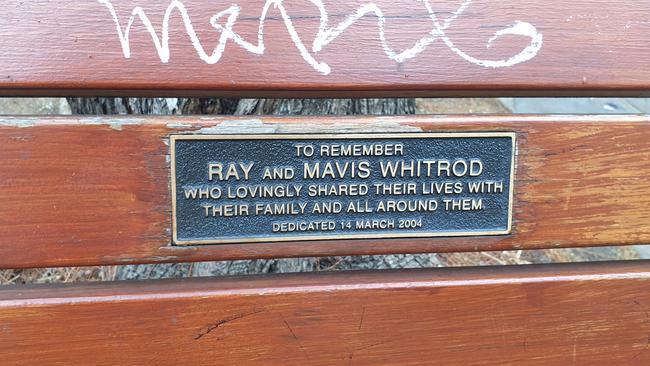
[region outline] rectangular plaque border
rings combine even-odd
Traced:
[[[181,246],[231,244],[246,244],[284,242],[299,242],[337,240],[394,239],[446,237],[465,237],[508,235],[512,233],[514,188],[514,178],[516,162],[516,132],[445,132],[397,133],[355,133],[351,134],[339,133],[282,134],[176,134],[170,135],[171,192],[172,198],[172,245]],[[177,219],[176,210],[177,206],[176,181],[176,141],[183,140],[262,140],[285,139],[291,140],[350,139],[388,139],[445,138],[465,138],[482,138],[505,137],[511,138],[512,150],[509,184],[508,222],[506,230],[486,231],[427,232],[398,234],[394,233],[378,234],[362,234],[328,235],[301,237],[258,237],[231,239],[177,240]]]

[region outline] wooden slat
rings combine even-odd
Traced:
[[[639,244],[650,243],[650,132],[648,117],[415,117],[308,118],[152,118],[130,119],[93,118],[3,118],[0,122],[0,238],[0,268],[185,261],[303,256],[496,250]],[[355,240],[215,245],[198,247],[170,247],[170,213],[169,170],[167,137],[172,133],[255,133],[348,132],[352,131],[436,131],[515,131],[517,138],[513,233],[505,236],[382,240]]]
[[[650,279],[649,262],[611,264],[549,265],[512,268],[454,269],[287,275],[241,279],[216,279],[24,288],[0,290],[0,350],[3,365],[90,365],[179,365],[432,365],[645,365],[650,363]]]
[[[231,3],[205,0],[94,0],[69,2],[4,0],[0,24],[0,95],[99,94],[166,95],[370,96],[383,95],[647,95],[650,88],[650,3],[646,0],[596,0],[498,1],[478,0],[450,1],[333,1],[321,2],[262,0],[237,1],[237,15]],[[168,52],[157,51],[153,38],[162,43],[159,47],[166,50],[163,39],[164,15],[170,5]],[[335,30],[348,19],[360,9],[366,14],[340,33]],[[260,20],[265,5],[269,5],[262,36],[264,47],[258,47]],[[129,18],[137,8],[127,42],[121,43],[115,18],[125,39]],[[222,37],[224,48],[218,61],[214,51]],[[153,37],[143,24],[140,14],[145,14],[150,23]],[[228,10],[212,26],[209,20],[218,13]],[[232,14],[232,32],[222,31]],[[195,38],[193,42],[186,29],[191,29]],[[130,58],[124,57],[127,43]],[[203,60],[196,48],[204,50]],[[384,34],[385,48],[379,39]]]

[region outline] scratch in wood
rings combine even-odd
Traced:
[[[362,309],[362,311],[359,324],[358,326],[358,330],[356,331],[360,332],[362,327],[365,315],[366,308],[365,305]]]
[[[297,336],[291,327],[282,314],[280,314],[280,316],[286,328],[288,329],[292,336],[295,340],[299,348],[303,354],[305,358],[309,361],[309,357],[308,354],[301,343],[300,339]]]
[[[299,342],[299,340],[295,333],[294,333],[292,329],[286,320],[283,317],[283,321],[285,325],[295,340]]]
[[[386,341],[383,341],[381,342],[375,343],[364,347],[358,348],[354,351],[356,352],[361,351],[372,348],[378,346],[383,345],[390,342]]]
[[[243,313],[225,318],[217,321],[209,325],[206,329],[199,332],[194,338],[194,340],[198,340],[209,334],[213,331],[221,326],[230,322],[263,312],[266,310],[256,310],[248,313]]]

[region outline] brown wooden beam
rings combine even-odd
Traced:
[[[0,291],[0,350],[3,365],[88,365],[194,364],[199,365],[417,365],[430,364],[453,365],[644,365],[650,363],[649,335],[650,331],[650,265],[646,262],[619,262],[615,263],[511,267],[284,275],[229,279],[209,279],[5,288]]]
[[[254,258],[521,249],[639,244],[650,243],[650,131],[647,117],[634,116],[533,117],[529,116],[479,117],[414,117],[277,118],[187,118],[165,117],[137,118],[101,118],[63,117],[1,118],[0,123],[0,241],[0,268],[216,260]],[[170,178],[168,135],[182,133],[231,133],[366,132],[370,131],[414,132],[477,131],[515,132],[517,136],[514,207],[512,234],[503,236],[380,240],[351,240],[215,245],[195,247],[170,246],[171,217]]]
[[[354,21],[346,23],[364,4],[354,1],[329,1],[318,7],[315,2],[248,0],[231,3],[202,0],[165,1],[149,0],[93,0],[70,3],[4,0],[0,28],[0,95],[171,95],[367,97],[372,96],[567,95],[648,95],[650,88],[649,5],[646,0],[627,0],[622,3],[604,0],[577,0],[567,4],[564,0],[492,2],[483,0],[448,2],[428,0],[424,2],[377,0],[362,10],[365,15]],[[262,27],[260,22],[265,4],[271,4]],[[166,23],[169,36],[169,47],[165,47],[163,32]],[[257,43],[260,28],[263,32],[264,47]],[[211,23],[211,18],[224,11],[221,17]],[[127,34],[127,26],[133,14],[133,23]],[[150,31],[142,20],[145,16],[151,27]],[[224,44],[223,52],[219,51],[220,38]],[[169,8],[168,22],[162,20]],[[158,51],[153,38],[160,43]]]

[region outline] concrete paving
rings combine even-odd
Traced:
[[[0,115],[64,115],[71,114],[70,107],[65,98],[0,98]]]
[[[644,114],[650,112],[650,99],[640,98],[498,98],[511,112],[519,114]]]

